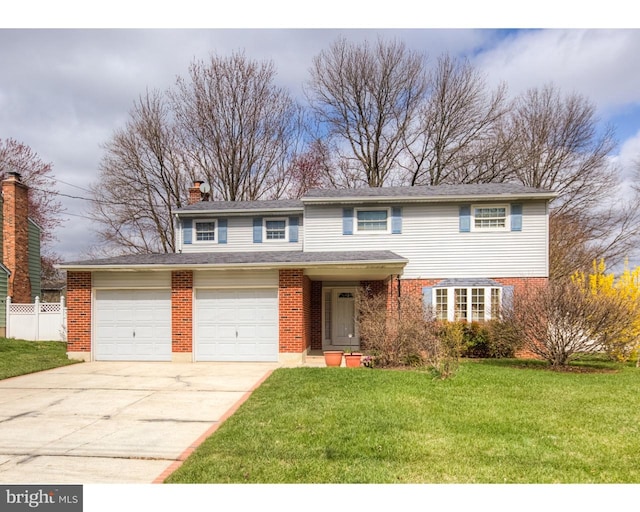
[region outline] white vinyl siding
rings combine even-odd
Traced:
[[[495,278],[524,275],[528,277],[544,277],[548,276],[547,207],[544,201],[522,202],[522,231],[474,231],[461,234],[459,221],[460,203],[419,204],[404,204],[402,210],[402,234],[373,234],[369,236],[361,233],[356,236],[343,235],[343,205],[316,205],[306,206],[304,251],[326,251],[328,246],[335,250],[347,251],[368,250],[389,250],[409,260],[402,277],[406,279],[417,278],[466,278],[482,276]]]
[[[279,282],[279,274],[278,270],[198,270],[194,271],[194,288],[254,288],[277,287]]]
[[[128,289],[134,288],[171,288],[171,273],[168,271],[125,271],[96,271],[92,273],[92,283],[94,288]]]
[[[299,214],[298,242],[290,242],[287,234],[286,241],[265,240],[264,235],[261,243],[254,243],[254,237],[253,216],[226,217],[227,221],[227,233],[226,244],[221,244],[214,241],[208,242],[200,241],[189,244],[183,243],[183,238],[180,239],[180,246],[183,253],[206,252],[252,252],[275,251],[293,251],[302,250],[304,239],[304,223],[301,214]],[[262,217],[262,223],[267,220],[282,220],[284,216],[268,216],[256,212],[255,218]],[[287,215],[287,231],[291,228]]]

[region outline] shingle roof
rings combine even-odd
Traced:
[[[201,213],[273,211],[303,211],[305,202],[330,201],[336,201],[354,199],[392,199],[405,198],[415,200],[432,200],[440,198],[468,198],[483,197],[488,198],[536,196],[545,199],[552,199],[556,194],[548,190],[524,186],[519,184],[511,183],[488,183],[482,184],[387,187],[347,189],[317,189],[311,190],[300,200],[291,199],[248,201],[203,201],[175,210],[174,213],[180,214]]]
[[[493,196],[498,197],[502,195],[546,195],[553,197],[554,193],[544,189],[530,187],[513,183],[486,183],[484,184],[476,184],[400,187],[385,187],[331,190],[327,189],[317,189],[311,190],[302,198],[303,202],[308,199],[375,198],[396,198],[400,197],[415,198],[456,197]]]
[[[282,266],[324,264],[362,264],[385,263],[406,263],[406,259],[390,251],[340,251],[330,252],[271,251],[267,252],[246,252],[192,253],[134,254],[101,259],[68,262],[60,265],[61,268],[114,267],[144,267],[155,266],[183,267],[242,266]]]

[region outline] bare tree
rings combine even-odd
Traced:
[[[59,199],[56,180],[53,174],[52,164],[44,162],[30,147],[23,143],[10,138],[8,139],[0,139],[0,180],[5,179],[9,171],[16,171],[21,174],[22,181],[29,187],[28,199],[29,203],[29,215],[38,225],[41,229],[42,270],[44,274],[54,273],[53,265],[60,259],[50,248],[50,244],[56,240],[55,229],[62,225],[63,206]]]
[[[564,366],[579,354],[602,352],[607,350],[611,345],[622,342],[624,337],[628,337],[628,327],[637,317],[637,308],[631,308],[622,296],[615,296],[607,294],[595,294],[569,279],[551,280],[547,286],[533,287],[519,290],[514,296],[513,305],[503,311],[503,320],[513,328],[508,331],[519,337],[526,349],[549,362],[555,369]],[[626,343],[636,341],[627,338]]]
[[[439,58],[436,67],[430,72],[428,99],[422,106],[414,128],[403,132],[406,158],[405,165],[411,185],[436,185],[444,183],[465,183],[497,181],[503,178],[503,168],[495,163],[503,160],[495,158],[495,151],[503,152],[506,141],[499,138],[498,126],[507,111],[506,86],[501,85],[489,95],[485,78],[466,60],[460,61],[446,54]]]
[[[599,134],[594,104],[578,94],[562,96],[557,88],[550,85],[539,89],[531,89],[516,100],[511,110],[504,138],[512,141],[507,155],[507,166],[513,171],[508,178],[529,186],[557,191],[560,196],[552,203],[550,236],[551,274],[555,278],[565,277],[580,269],[588,268],[594,259],[605,258],[611,262],[618,262],[627,255],[637,240],[640,226],[637,209],[621,202],[618,194],[619,172],[610,162],[610,155],[616,144],[611,127]]]
[[[116,247],[131,253],[162,252],[174,252],[176,241],[171,211],[184,205],[187,190],[193,176],[185,164],[185,157],[172,123],[172,116],[164,97],[159,91],[148,92],[136,101],[130,113],[130,119],[124,128],[116,131],[111,140],[104,145],[105,153],[101,162],[99,180],[92,188],[94,200],[91,216],[98,224],[100,237],[107,247]]]
[[[335,184],[335,173],[331,166],[331,159],[329,149],[325,143],[321,140],[316,140],[310,144],[307,150],[301,154],[294,160],[290,173],[290,189],[287,195],[295,198],[299,198],[306,194],[309,190],[317,188],[332,188]]]
[[[358,45],[341,38],[313,59],[307,91],[311,107],[317,118],[325,124],[331,137],[342,142],[337,146],[340,158],[360,177],[360,183],[376,188],[387,184],[398,164],[397,159],[403,148],[403,139],[415,116],[426,89],[426,80],[423,54],[408,50],[402,42],[378,40],[374,45],[365,42]]]
[[[188,79],[178,78],[176,90],[170,93],[184,146],[189,155],[194,171],[212,185],[213,197],[231,201],[281,197],[287,190],[288,171],[296,155],[302,134],[302,111],[285,89],[274,85],[276,73],[273,63],[248,60],[243,53],[235,53],[229,58],[212,55],[208,62],[196,61],[190,67]]]

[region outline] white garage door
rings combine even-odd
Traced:
[[[196,361],[278,361],[278,289],[237,289],[235,290],[196,290],[196,327],[195,331],[196,349]]]
[[[95,359],[109,361],[170,361],[172,356],[171,349],[171,290],[96,290],[94,313],[95,345]]]

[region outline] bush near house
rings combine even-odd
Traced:
[[[387,297],[383,294],[370,294],[365,290],[358,294],[358,308],[359,328],[363,349],[375,358],[373,363],[378,367],[424,366],[429,367],[442,377],[446,378],[454,373],[460,357],[471,358],[496,358],[513,357],[522,342],[517,336],[509,335],[511,326],[504,322],[496,320],[483,323],[477,322],[452,322],[442,321],[425,311],[420,297],[409,295],[399,298],[392,309],[387,309]]]
[[[483,323],[479,322],[459,322],[461,327],[463,336],[461,357],[468,358],[510,358],[514,357],[521,344],[517,339],[511,336],[505,336],[504,332],[508,330],[509,326],[503,322],[496,320],[492,320]]]
[[[506,343],[522,344],[523,348],[538,357],[547,361],[552,367],[560,369],[566,366],[579,355],[607,353],[611,355],[618,354],[622,360],[628,358],[633,348],[638,346],[639,335],[640,295],[628,294],[622,282],[610,276],[604,276],[604,269],[597,270],[591,276],[576,273],[571,279],[551,280],[546,286],[530,287],[517,290],[511,308],[503,308],[503,329],[500,335]]]

